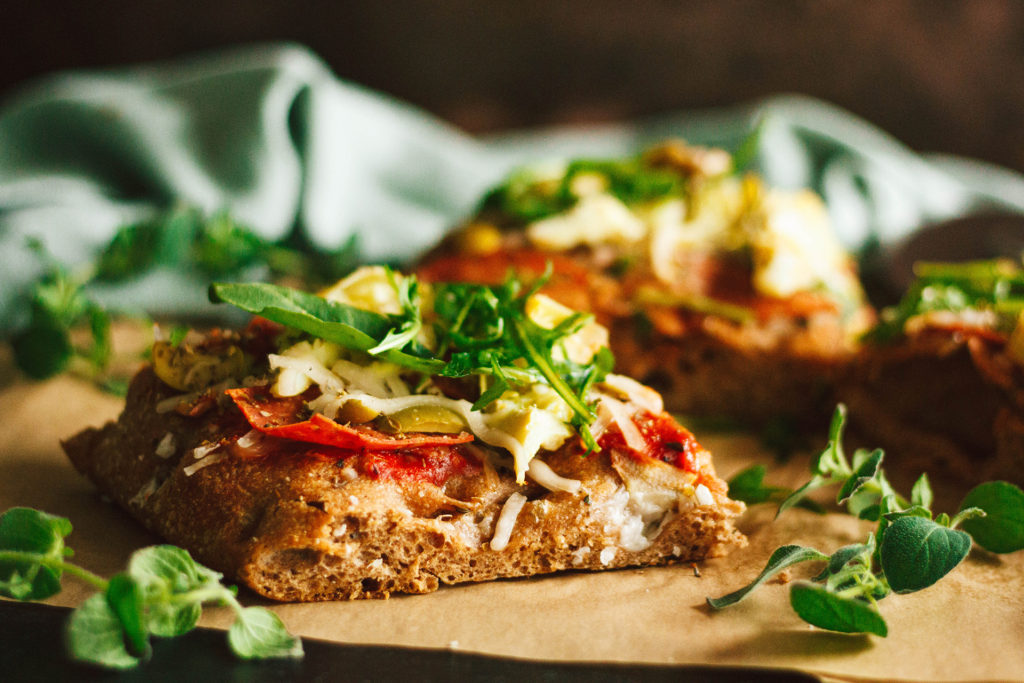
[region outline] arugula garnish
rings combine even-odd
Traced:
[[[830,555],[809,547],[784,546],[773,553],[763,571],[748,585],[723,597],[706,599],[716,611],[737,603],[759,586],[788,567],[808,561],[826,562],[824,569],[810,580],[793,583],[790,594],[791,607],[804,620],[818,627],[839,632],[887,635],[887,626],[876,603],[891,593],[911,593],[933,585],[961,563],[974,543],[991,552],[1006,553],[1024,549],[1024,491],[1006,482],[983,483],[968,493],[955,516],[931,512],[933,495],[926,475],[922,474],[914,485],[909,500],[895,491],[882,470],[883,451],[859,449],[848,460],[841,444],[846,415],[845,406],[838,405],[831,423],[828,446],[812,461],[810,480],[794,492],[763,485],[764,468],[746,470],[730,481],[730,496],[735,492],[749,503],[779,502],[778,514],[806,502],[808,493],[825,486],[839,486],[836,502],[858,517],[878,524],[865,543],[842,547]]]
[[[881,322],[865,336],[867,340],[879,343],[887,343],[902,336],[907,322],[913,317],[935,311],[961,312],[970,309],[996,313],[998,326],[1010,332],[1016,324],[1018,316],[1024,309],[1024,271],[1017,262],[1007,259],[959,263],[943,263],[919,262],[914,265],[915,280],[897,306],[883,311]]]
[[[147,547],[132,553],[127,570],[107,580],[67,560],[73,553],[63,542],[73,529],[68,519],[29,508],[17,507],[0,514],[0,595],[22,601],[41,600],[59,593],[64,573],[74,576],[99,591],[72,613],[66,628],[68,652],[74,659],[113,669],[131,669],[148,659],[151,653],[150,636],[175,637],[195,628],[205,602],[232,607],[237,617],[228,632],[228,643],[239,658],[294,658],[303,656],[302,641],[289,633],[277,615],[261,607],[243,607],[235,596],[235,590],[219,583],[222,575],[195,562],[186,550],[168,545]]]
[[[528,167],[514,171],[504,183],[491,191],[483,200],[482,208],[496,208],[509,216],[527,222],[538,220],[564,211],[575,205],[580,198],[573,192],[574,181],[582,175],[599,176],[607,185],[607,192],[627,205],[641,203],[675,195],[683,195],[686,190],[686,179],[678,172],[649,165],[640,156],[625,159],[611,160],[577,159],[569,163],[560,177],[552,180],[539,175],[536,170]]]
[[[415,372],[454,378],[476,375],[490,376],[492,382],[472,407],[479,411],[501,396],[509,386],[543,383],[551,387],[573,411],[573,425],[589,450],[600,450],[588,427],[596,416],[586,397],[593,384],[603,380],[615,363],[610,351],[604,348],[585,364],[573,362],[564,348],[565,339],[592,321],[591,314],[573,314],[550,329],[537,325],[525,312],[526,301],[547,281],[548,273],[527,289],[513,276],[498,286],[452,283],[435,284],[432,321],[438,342],[437,352],[430,351],[416,340],[424,324],[419,286],[413,275],[400,279],[389,272],[389,279],[397,294],[403,312],[392,315],[376,313],[289,288],[269,284],[215,283],[209,288],[211,301],[228,303],[246,311],[353,350],[362,351]]]

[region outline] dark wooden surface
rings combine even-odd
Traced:
[[[34,75],[70,67],[93,67],[167,58],[190,52],[255,41],[291,40],[306,44],[325,58],[340,75],[406,99],[474,132],[553,123],[614,120],[684,109],[741,102],[772,93],[797,91],[827,99],[869,119],[914,147],[974,156],[1024,170],[1024,4],[1013,0],[735,0],[708,2],[657,0],[488,0],[408,0],[401,2],[312,2],[308,0],[107,0],[100,2],[40,0],[6,4],[0,35],[0,93]]]
[[[372,681],[376,683],[420,681],[545,681],[599,683],[635,681],[684,681],[724,683],[814,683],[818,678],[793,671],[746,668],[691,666],[660,666],[598,663],[584,664],[526,661],[446,651],[374,646],[343,645],[308,639],[304,641],[305,657],[299,660],[238,661],[229,653],[224,632],[199,628],[180,638],[155,642],[153,658],[140,668],[122,673],[110,672],[71,662],[62,651],[62,627],[70,610],[40,605],[0,601],[0,680],[10,683],[33,681],[91,681],[107,683],[214,681],[244,681],[248,683],[267,681]]]

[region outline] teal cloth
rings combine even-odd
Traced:
[[[24,313],[21,292],[38,274],[38,265],[25,249],[27,236],[38,236],[59,261],[72,266],[89,261],[120,225],[185,202],[211,212],[224,209],[265,237],[275,240],[300,230],[317,246],[336,247],[358,232],[367,259],[409,259],[436,241],[448,227],[471,211],[481,194],[516,164],[561,157],[626,155],[667,136],[734,149],[763,117],[764,122],[758,165],[770,183],[785,187],[812,187],[824,195],[842,240],[854,249],[874,238],[890,244],[922,225],[990,206],[1024,212],[1024,177],[971,160],[918,155],[874,127],[827,103],[798,96],[780,96],[729,110],[682,113],[634,123],[521,132],[485,138],[473,138],[408,105],[338,80],[315,54],[292,44],[244,48],[165,64],[52,76],[9,97],[0,112],[0,330],[10,329]],[[94,291],[102,301],[120,308],[141,307],[153,313],[179,313],[205,306],[205,284],[175,272],[155,271],[138,282]]]

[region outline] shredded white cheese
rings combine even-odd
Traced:
[[[617,553],[617,549],[613,546],[608,546],[601,550],[599,557],[600,561],[603,566],[609,566],[614,559]]]
[[[129,502],[129,505],[134,506],[140,506],[144,505],[151,495],[157,490],[158,486],[156,478],[154,477],[149,480],[137,493]]]
[[[545,462],[533,458],[530,462],[526,473],[537,483],[551,491],[563,491],[571,493],[577,493],[580,489],[582,485],[581,481],[563,477],[554,472]]]
[[[514,491],[508,498],[502,508],[495,526],[495,531],[490,543],[491,550],[502,551],[508,546],[515,523],[523,507],[527,501],[526,496]]]
[[[715,505],[715,500],[709,489],[703,484],[699,484],[695,489],[694,493],[698,504],[702,506],[711,506]]]
[[[189,477],[199,470],[219,462],[228,457],[227,453],[220,452],[211,454],[203,458],[195,463],[184,468],[183,471]]]
[[[635,423],[629,406],[616,399],[606,396],[601,398],[598,407],[598,416],[601,417],[602,412],[607,413],[605,419],[607,423],[614,424],[618,426],[627,446],[634,451],[641,452],[646,451],[646,444]]]
[[[167,432],[156,446],[155,454],[162,459],[167,459],[176,453],[176,444],[174,436],[171,432]]]
[[[658,392],[627,376],[614,374],[608,374],[602,383],[618,392],[631,403],[654,414],[660,414],[664,409],[662,397]]]
[[[207,444],[196,447],[192,451],[193,457],[197,460],[201,459],[221,447],[220,441]]]
[[[247,449],[257,444],[261,439],[261,433],[254,429],[248,432],[237,439],[236,444],[239,448]]]

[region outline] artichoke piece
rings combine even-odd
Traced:
[[[159,341],[154,344],[152,351],[152,362],[155,374],[168,386],[183,392],[193,392],[229,378],[243,377],[246,366],[246,359],[241,349],[234,345],[228,345],[218,350],[209,352],[199,351],[187,344],[173,346],[167,342]]]

